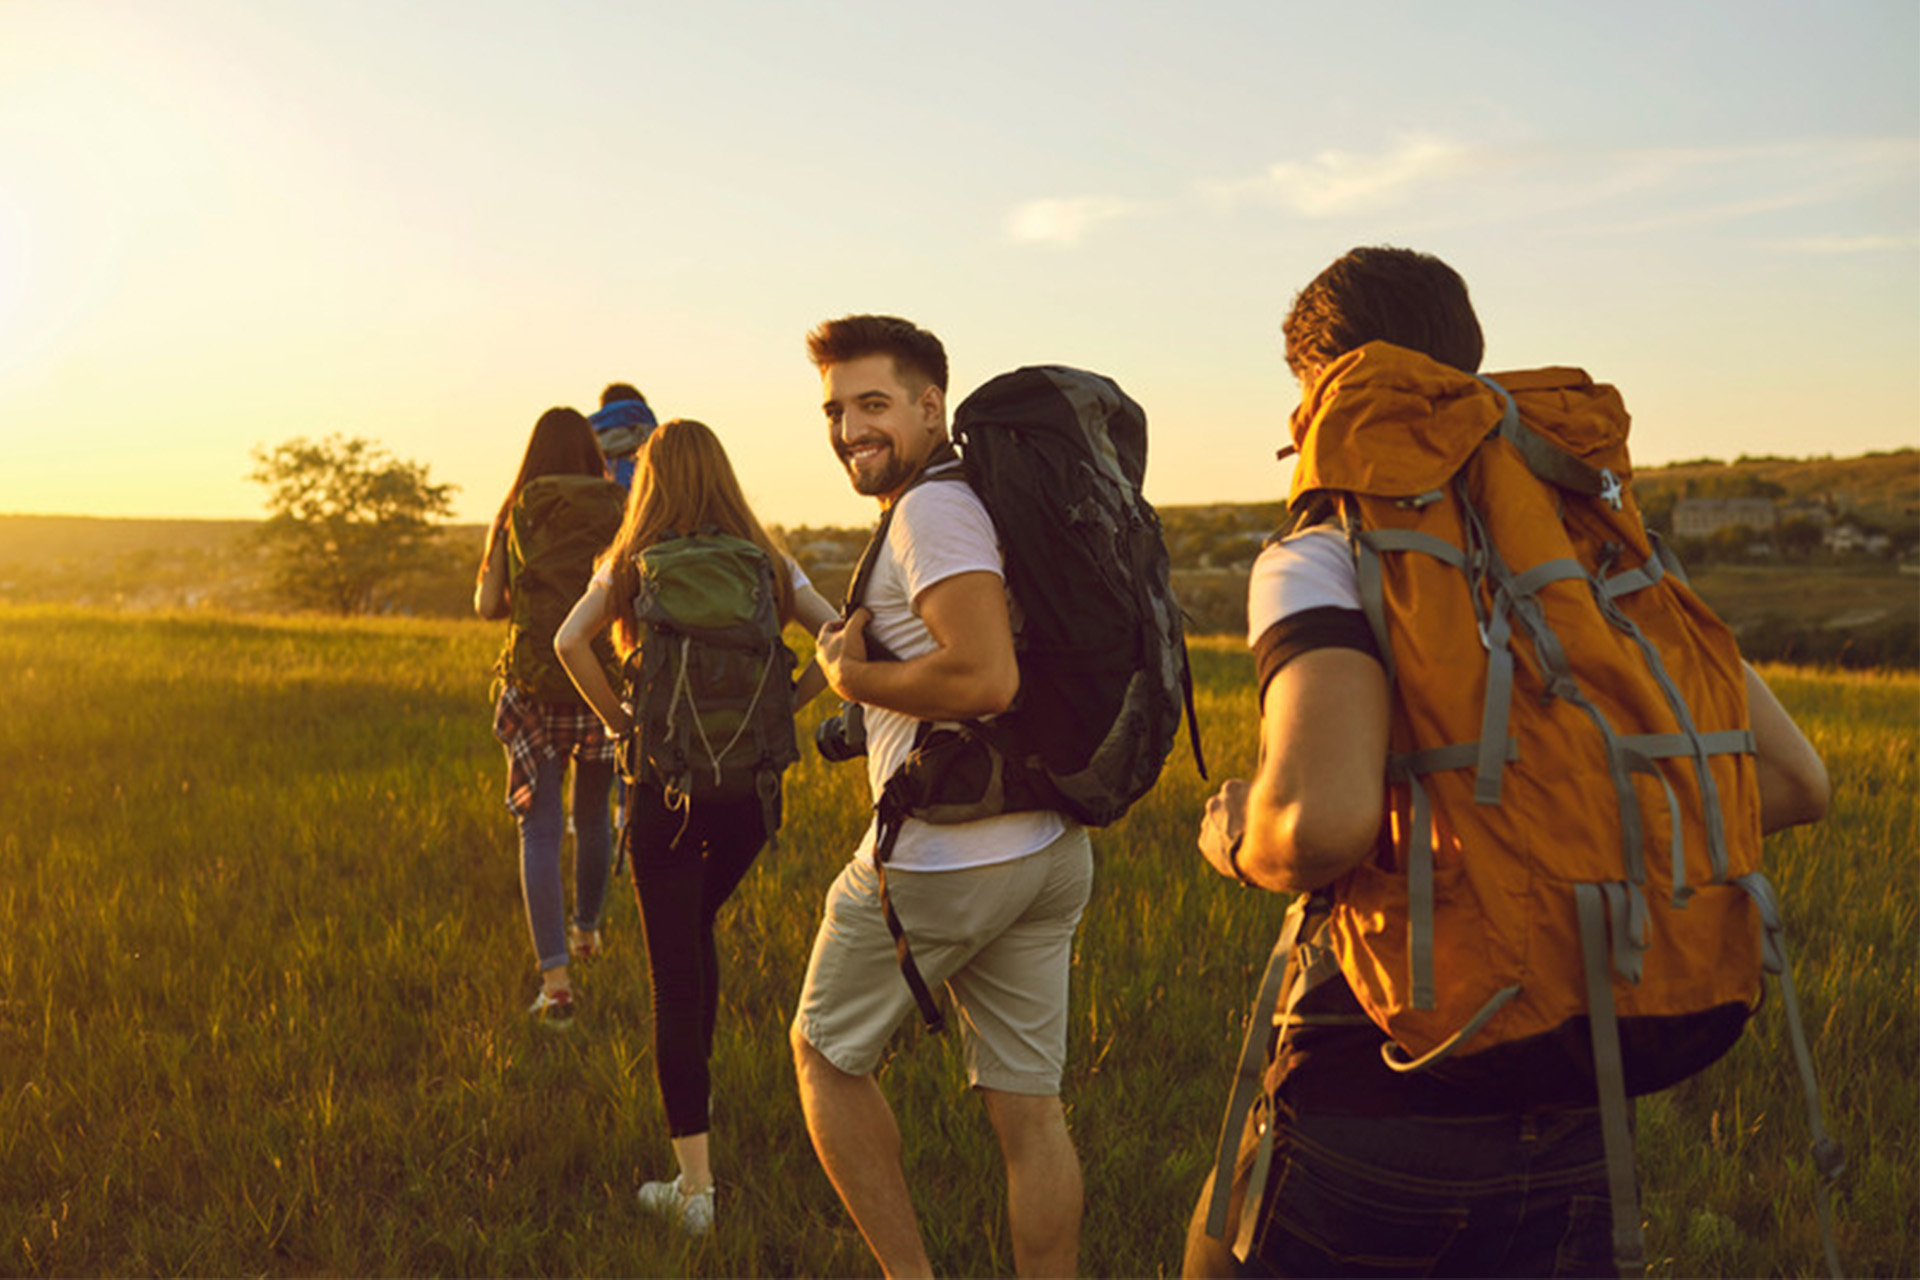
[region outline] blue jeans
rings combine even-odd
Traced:
[[[569,963],[565,913],[565,889],[561,855],[565,826],[564,785],[568,760],[560,756],[538,764],[532,808],[519,819],[522,891],[535,953],[542,971]],[[610,762],[574,761],[571,805],[575,824],[575,923],[586,929],[597,928],[605,901],[612,843],[608,802],[616,766]]]
[[[1237,1263],[1229,1250],[1238,1225],[1255,1133],[1250,1124],[1238,1163],[1225,1243],[1204,1234],[1208,1187],[1190,1225],[1182,1274],[1189,1276],[1613,1276],[1610,1210],[1598,1111],[1569,1109],[1496,1116],[1418,1117],[1297,1116],[1282,1109],[1264,1203],[1245,1263]]]

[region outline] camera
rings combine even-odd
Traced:
[[[839,712],[821,722],[816,728],[815,743],[820,756],[829,762],[838,763],[865,755],[867,748],[863,706],[858,702],[843,701]]]

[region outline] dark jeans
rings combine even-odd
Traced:
[[[751,866],[765,841],[765,821],[758,801],[737,804],[693,803],[690,814],[668,809],[659,788],[636,786],[629,789],[626,835],[631,868],[644,929],[652,991],[654,1058],[670,1135],[676,1139],[709,1131],[710,1060],[718,1005],[718,963],[714,932],[717,914]]]
[[[1182,1274],[1190,1276],[1612,1276],[1611,1227],[1600,1123],[1596,1110],[1551,1110],[1518,1115],[1452,1118],[1282,1115],[1260,1220],[1244,1266],[1231,1253],[1256,1136],[1250,1124],[1237,1166],[1225,1243],[1204,1234],[1209,1184],[1190,1224]]]

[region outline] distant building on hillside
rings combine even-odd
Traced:
[[[1783,524],[1793,520],[1803,521],[1825,529],[1831,522],[1831,514],[1826,503],[1803,499],[1779,505],[1776,512],[1779,522]]]
[[[1708,537],[1724,529],[1739,526],[1758,532],[1773,530],[1777,517],[1776,505],[1772,499],[1755,497],[1736,498],[1685,498],[1676,502],[1673,509],[1673,531],[1676,536],[1694,538]]]
[[[1824,544],[1828,550],[1841,554],[1852,553],[1864,553],[1871,556],[1885,556],[1891,549],[1892,538],[1884,533],[1864,529],[1852,521],[1844,520],[1828,527],[1825,533]]]

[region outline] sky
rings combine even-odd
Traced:
[[[498,507],[537,416],[552,404],[592,410],[608,381],[633,382],[662,416],[698,417],[719,431],[762,518],[790,527],[871,522],[831,454],[803,334],[819,320],[860,310],[903,314],[942,336],[952,363],[951,403],[994,374],[1029,363],[1072,363],[1114,376],[1149,413],[1148,498],[1162,505],[1280,499],[1288,473],[1273,457],[1298,396],[1283,362],[1279,325],[1296,291],[1348,247],[1395,243],[1439,254],[1467,279],[1487,337],[1487,370],[1570,364],[1622,389],[1641,466],[1707,456],[1848,454],[1920,445],[1920,6],[1909,0],[1609,0],[1013,2],[480,0],[0,0],[0,513],[249,519],[265,514],[251,452],[297,437],[364,436],[455,486],[458,517],[477,523]]]

